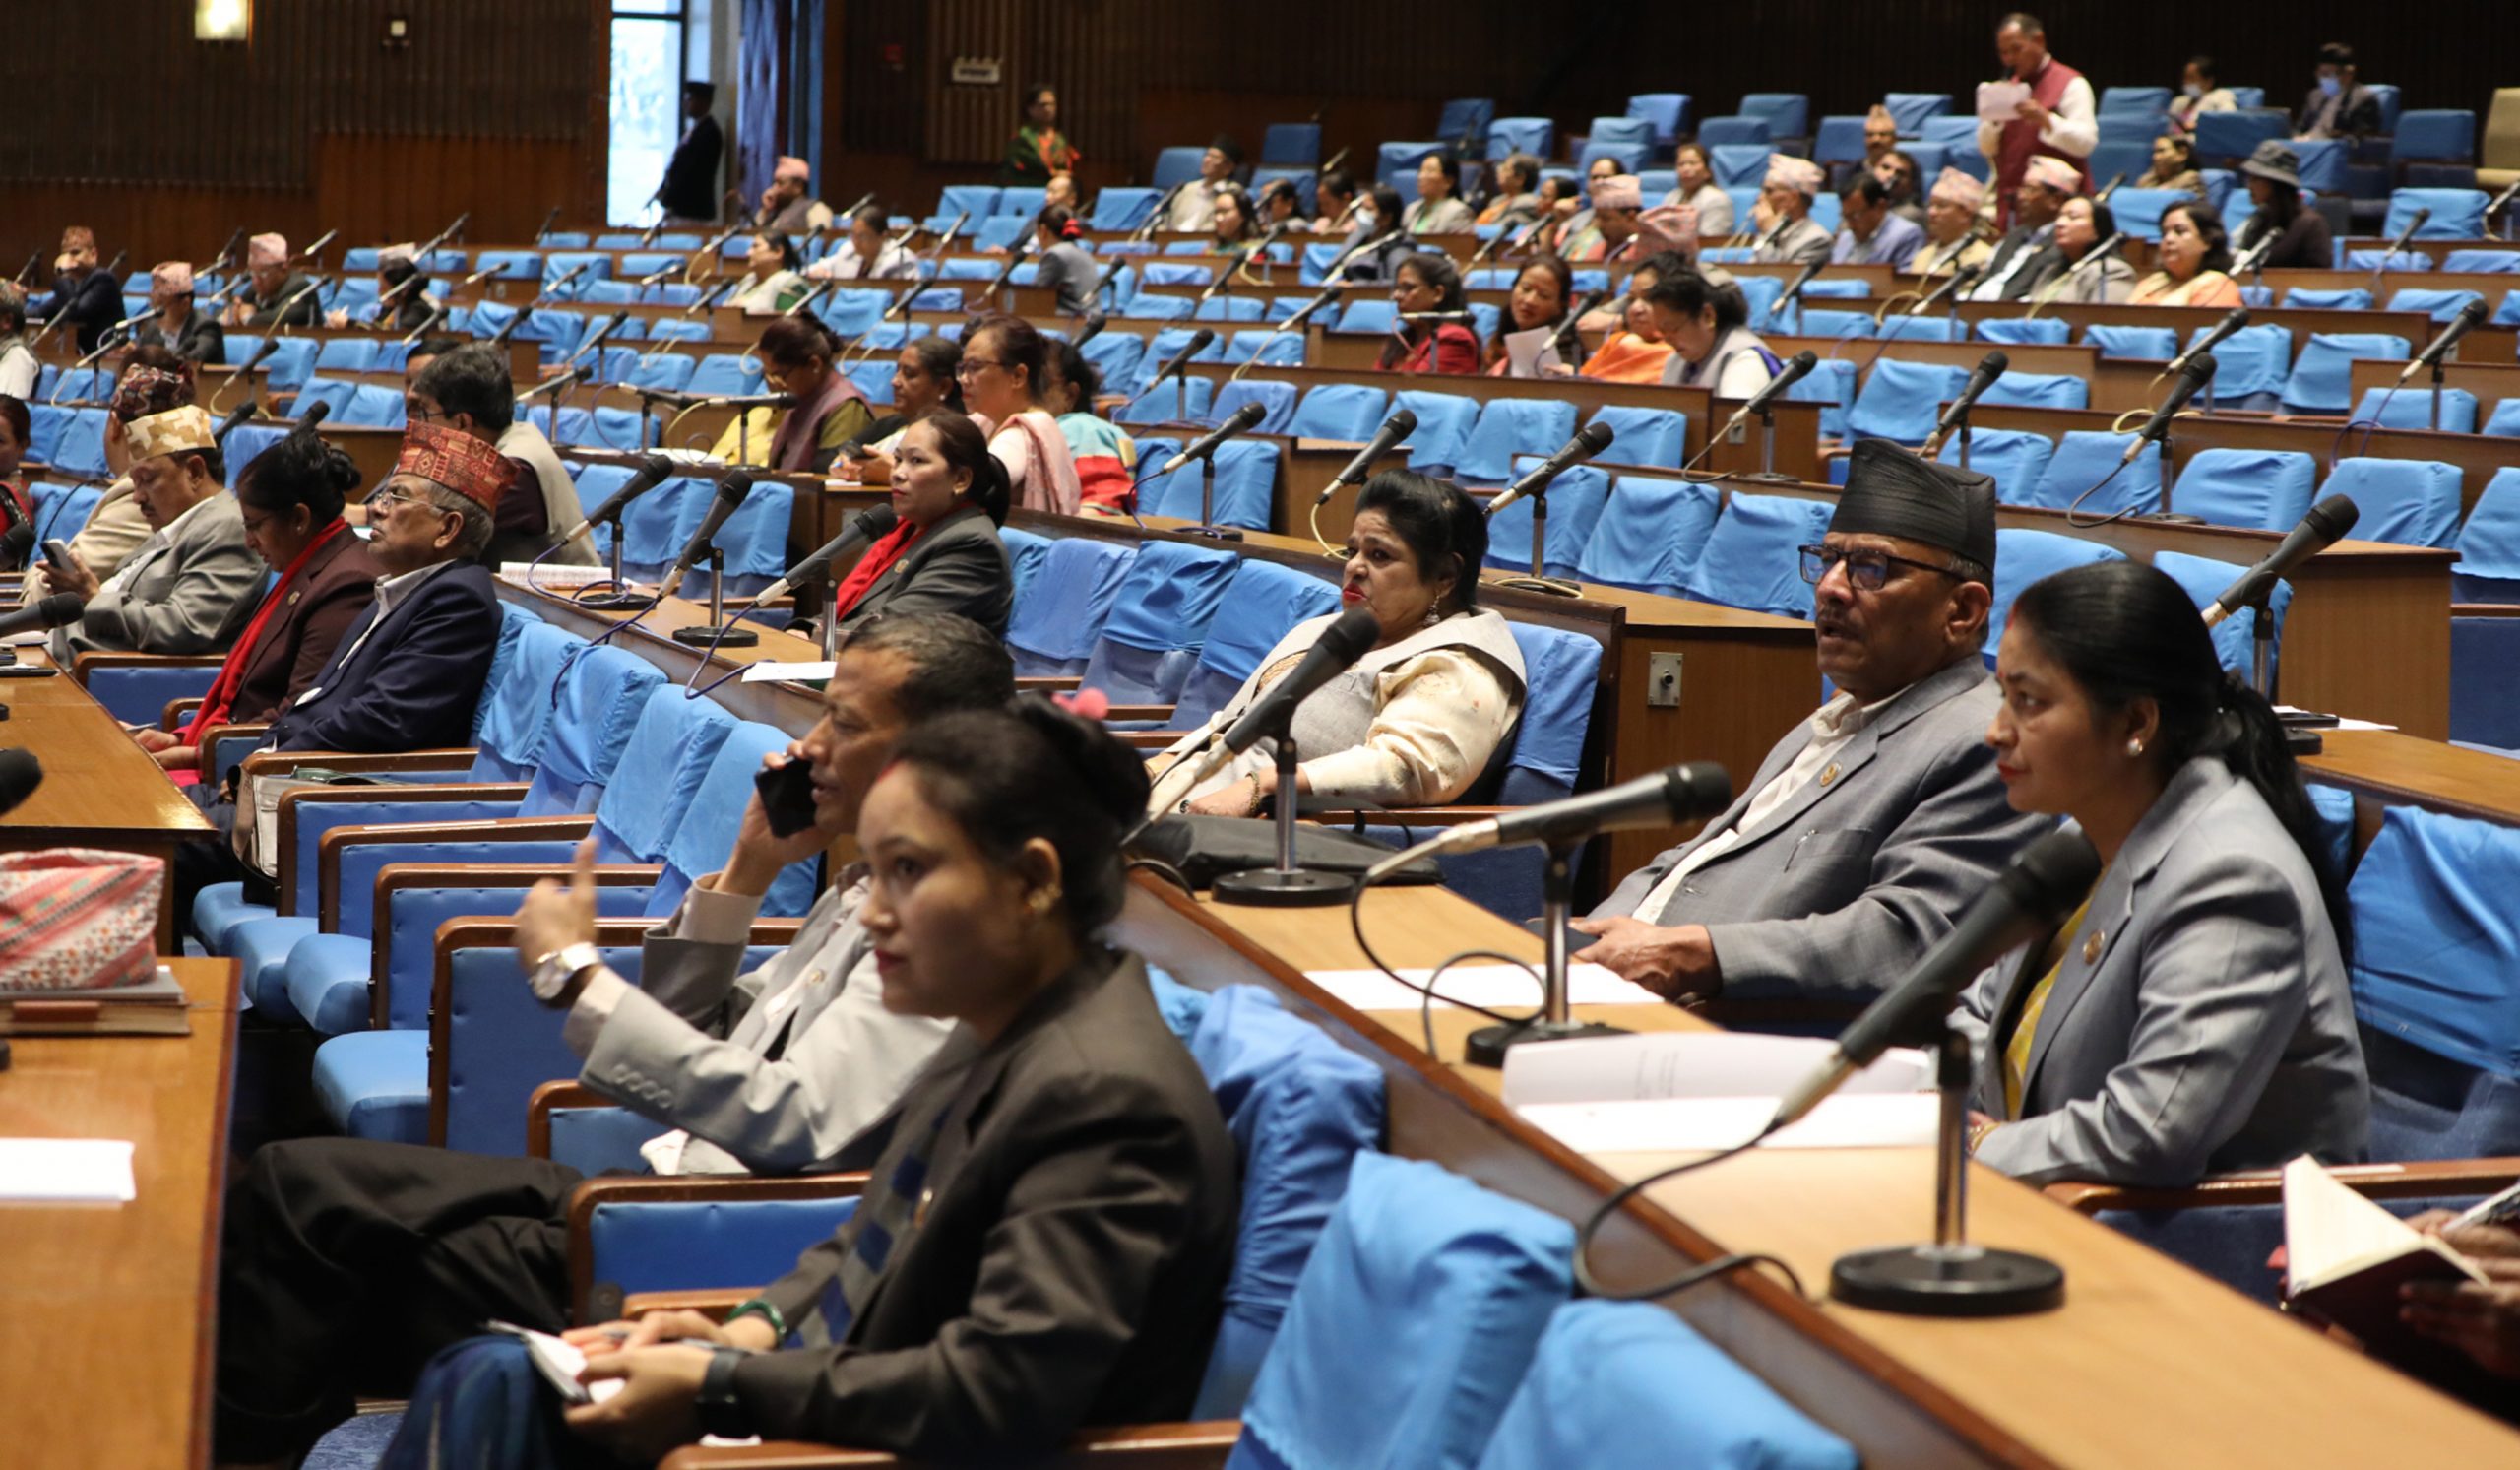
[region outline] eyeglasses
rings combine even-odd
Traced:
[[[957,377],[967,379],[975,377],[983,369],[992,368],[1004,368],[1006,364],[990,360],[974,358],[966,356],[960,360],[955,370]]]
[[[363,505],[372,517],[402,505],[422,503],[421,498],[402,489],[381,487],[365,498]]]
[[[1893,565],[1955,577],[1959,575],[1950,568],[1870,549],[1851,549],[1822,545],[1799,546],[1801,575],[1808,584],[1819,585],[1831,568],[1844,563],[1850,584],[1858,590],[1875,591],[1887,584]]]

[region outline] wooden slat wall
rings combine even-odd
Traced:
[[[468,206],[476,209],[475,236],[527,234],[554,202],[582,217],[598,207],[607,56],[599,0],[261,0],[251,45],[195,42],[189,0],[84,0],[35,32],[19,28],[0,56],[0,96],[9,97],[7,126],[0,126],[0,253],[12,273],[32,249],[51,250],[63,223],[92,224],[105,252],[127,247],[136,261],[210,254],[235,225],[284,229],[299,240],[338,225],[351,242],[373,242],[435,229]],[[382,43],[388,14],[410,17],[410,44],[389,51]]]

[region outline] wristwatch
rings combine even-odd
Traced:
[[[593,943],[579,941],[566,945],[543,958],[529,975],[529,984],[537,999],[548,1005],[559,1006],[577,975],[602,964],[600,953]]]
[[[715,1348],[700,1388],[694,1401],[698,1423],[705,1434],[722,1438],[747,1439],[757,1434],[749,1414],[736,1395],[732,1377],[735,1368],[752,1355],[741,1347],[722,1346]]]

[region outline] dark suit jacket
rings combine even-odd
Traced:
[[[719,212],[718,182],[724,151],[722,132],[714,116],[703,116],[676,147],[656,197],[667,214],[693,220],[715,219]]]
[[[840,621],[844,629],[877,615],[945,612],[962,615],[1002,636],[1012,608],[1013,576],[1011,559],[984,510],[973,505],[931,526]]]
[[[250,308],[245,323],[255,329],[266,329],[281,325],[314,326],[320,324],[322,309],[320,293],[298,296],[311,282],[302,272],[290,271],[282,285],[266,302],[250,284],[245,288],[238,297]],[[284,322],[278,309],[280,303],[294,300]]]
[[[2376,94],[2367,86],[2357,84],[2340,100],[2333,127],[2327,136],[2359,138],[2378,133],[2382,122],[2380,105]],[[2307,134],[2324,109],[2326,96],[2314,85],[2307,93],[2295,117],[2296,135]]]
[[[168,343],[155,318],[134,327],[132,339],[134,346],[167,346],[180,356],[197,363],[219,365],[224,362],[223,328],[210,312],[196,307],[186,322],[176,342]]]
[[[79,349],[83,353],[95,350],[103,333],[123,316],[119,284],[98,268],[74,285],[64,277],[56,277],[52,296],[29,314],[47,320],[66,314],[75,330]]]
[[[250,653],[229,718],[240,723],[269,721],[298,694],[314,684],[352,625],[360,621],[371,605],[378,569],[363,541],[346,530],[313,555]]]
[[[490,574],[473,563],[448,563],[398,604],[363,643],[358,636],[374,617],[373,605],[345,633],[340,648],[312,683],[320,695],[288,709],[274,724],[260,748],[372,753],[457,746],[469,742],[472,717],[497,645],[501,616]]]
[[[1050,987],[986,1050],[963,1067],[941,1066],[905,1095],[901,1118],[930,1117],[940,1095],[955,1096],[929,1157],[921,1222],[893,1244],[883,1276],[835,1345],[758,1355],[735,1369],[733,1389],[762,1433],[957,1462],[1047,1453],[1081,1425],[1174,1421],[1187,1415],[1206,1366],[1237,1229],[1236,1159],[1212,1091],[1155,1006],[1142,960],[1101,951]],[[808,1321],[857,1239],[853,1225],[810,1250],[765,1294],[794,1325]],[[873,1174],[888,1179],[907,1146],[897,1137]],[[971,1044],[966,1032],[948,1043],[949,1055]]]

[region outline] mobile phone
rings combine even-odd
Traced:
[[[781,766],[766,766],[756,774],[756,787],[761,799],[767,823],[774,836],[788,838],[815,826],[818,817],[809,763],[792,757]]]
[[[873,449],[863,443],[852,441],[843,446],[843,450],[850,459],[862,462],[872,458],[874,454]]]
[[[17,664],[0,665],[0,678],[36,678],[56,675],[60,670],[48,664],[38,665]]]
[[[70,549],[66,542],[57,538],[48,540],[44,543],[44,555],[49,564],[57,568],[67,568],[70,564]]]

